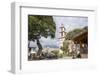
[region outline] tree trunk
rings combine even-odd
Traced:
[[[37,42],[38,50],[37,55],[40,56],[42,52],[42,48],[43,49],[41,44],[38,38],[37,40],[36,38]]]
[[[28,54],[31,50],[30,45],[30,40],[28,43]]]

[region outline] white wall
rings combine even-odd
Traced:
[[[11,39],[10,41],[11,37],[10,38],[11,34],[11,10],[10,6],[11,2],[17,1],[18,2],[25,2],[34,3],[34,5],[44,5],[50,7],[48,6],[61,7],[67,7],[67,5],[71,5],[74,6],[72,5],[81,6],[92,6],[97,8],[98,9],[97,11],[97,15],[96,22],[97,20],[96,29],[97,33],[96,34],[96,46],[98,46],[98,47],[94,49],[98,50],[98,53],[96,53],[96,58],[97,56],[96,61],[97,65],[99,68],[99,70],[94,68],[95,69],[91,68],[91,70],[86,70],[85,68],[79,69],[75,69],[71,70],[73,69],[70,70],[70,69],[66,71],[60,72],[47,73],[33,74],[28,74],[30,75],[43,76],[52,76],[50,75],[59,76],[63,75],[66,76],[71,76],[69,75],[74,76],[72,75],[77,76],[88,76],[90,75],[95,76],[93,75],[98,76],[100,75],[96,75],[99,73],[100,69],[100,61],[99,57],[100,59],[99,55],[100,51],[99,46],[100,48],[99,44],[100,40],[100,20],[99,22],[100,18],[100,1],[98,0],[1,0],[0,3],[0,27],[1,25],[0,30],[0,36],[1,34],[0,41],[0,76],[5,75],[5,76],[9,76],[12,75],[10,76],[14,75],[8,72],[10,68],[10,57],[11,53],[10,55],[11,51],[10,52],[11,48]],[[28,75],[27,73],[25,76],[29,76]]]

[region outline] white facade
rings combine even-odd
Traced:
[[[63,42],[65,39],[66,34],[66,30],[64,26],[63,25],[62,23],[61,27],[59,27],[60,30],[59,35],[60,33],[59,42],[60,45],[59,46],[60,48],[63,47]]]

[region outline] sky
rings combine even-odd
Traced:
[[[56,37],[58,38],[59,37],[59,33],[60,31],[59,26],[60,28],[63,23],[63,25],[66,29],[66,32],[68,32],[74,29],[78,28],[82,28],[86,26],[88,26],[88,18],[86,17],[74,17],[68,16],[64,17],[58,16],[53,16],[53,18],[56,24]]]
[[[59,16],[53,16],[53,19],[56,25],[56,29],[55,38],[53,39],[51,39],[51,37],[46,38],[42,37],[41,37],[40,41],[43,47],[51,47],[52,46],[59,47],[59,46],[58,42],[59,44],[58,39],[60,35],[59,34],[60,31],[59,26],[60,28],[63,23],[63,25],[66,29],[66,32],[68,32],[74,29],[78,28],[82,28],[86,26],[88,26],[88,18],[86,17],[72,17],[68,16],[64,17],[63,15],[63,17]],[[36,46],[36,43],[32,43],[32,41],[30,45],[32,48],[32,46]]]

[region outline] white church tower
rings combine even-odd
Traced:
[[[63,25],[62,23],[60,28],[59,26],[60,31],[59,33],[60,35],[59,41],[60,43],[59,47],[61,47],[59,48],[63,47],[63,41],[65,40],[66,34],[66,29]]]

